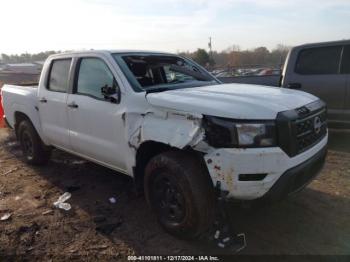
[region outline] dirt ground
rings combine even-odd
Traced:
[[[20,149],[13,136],[13,132],[6,129],[0,129],[0,217],[7,213],[12,215],[7,221],[0,221],[0,260],[9,256],[29,255],[41,260],[51,260],[83,259],[88,261],[103,260],[125,260],[126,255],[158,255],[232,254],[233,250],[219,248],[209,241],[183,241],[166,234],[160,227],[147,206],[144,198],[135,196],[132,191],[130,178],[56,150],[49,164],[44,167],[34,167],[26,165],[23,161]],[[263,208],[250,208],[235,206],[230,207],[231,222],[237,230],[245,233],[247,238],[247,247],[240,254],[350,254],[350,132],[331,132],[330,149],[326,165],[320,176],[301,192],[285,201]],[[72,198],[68,201],[72,206],[71,211],[64,211],[53,207],[53,203],[66,191],[72,192]],[[109,202],[110,197],[117,199],[115,205]]]

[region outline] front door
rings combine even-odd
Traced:
[[[77,64],[75,84],[73,90],[73,94],[68,95],[68,103],[67,101],[71,145],[75,152],[121,171],[125,171],[125,152],[126,144],[124,126],[122,118],[123,111],[121,103],[114,103],[105,99],[101,91],[101,87],[108,87],[119,88],[117,82],[108,66],[101,58],[90,57],[88,58],[80,58]]]

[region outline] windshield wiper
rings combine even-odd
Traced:
[[[197,79],[197,80],[204,81],[210,81],[213,80],[209,77],[198,72],[196,72],[192,70],[186,68],[182,66],[175,65],[171,65],[169,68],[170,72],[171,71],[177,72],[189,75]]]
[[[169,87],[161,86],[161,87],[145,88],[146,93],[150,93],[161,92],[165,91],[174,90],[174,89]]]

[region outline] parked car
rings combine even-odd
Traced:
[[[281,70],[279,69],[265,69],[263,70],[256,75],[261,76],[277,75],[281,75]]]
[[[350,127],[350,40],[345,41],[329,42],[321,43],[307,44],[295,47],[291,50],[286,60],[283,72],[282,86],[286,88],[297,89],[316,95],[326,102],[328,110],[328,121],[334,126]]]
[[[157,216],[160,223],[168,232],[181,237],[196,237],[212,225],[216,208],[216,198],[218,194],[225,199],[247,200],[264,199],[280,199],[304,187],[320,170],[324,164],[328,136],[325,117],[326,111],[325,104],[315,96],[303,92],[279,88],[237,84],[222,84],[199,65],[185,58],[172,54],[135,51],[88,51],[53,55],[45,62],[38,87],[6,85],[2,88],[3,105],[7,122],[14,129],[28,164],[45,164],[49,161],[51,149],[55,147],[133,177],[136,186],[144,189],[146,199]]]
[[[222,71],[224,72],[221,72],[215,75],[215,77],[219,78],[220,77],[233,77],[232,73],[227,71]]]

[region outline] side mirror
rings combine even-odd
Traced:
[[[105,99],[111,102],[112,103],[119,103],[120,99],[120,89],[117,87],[111,87],[107,85],[106,85],[101,88],[101,92]]]

